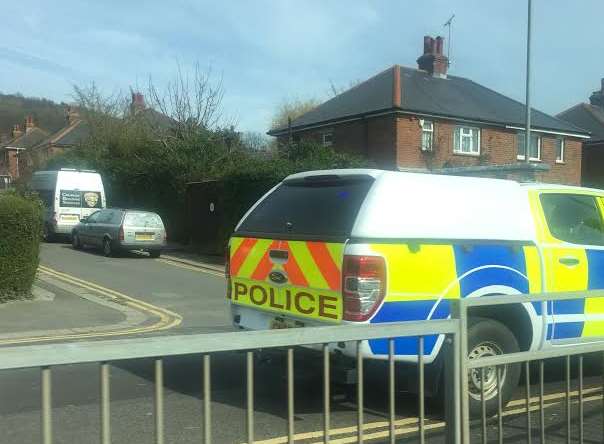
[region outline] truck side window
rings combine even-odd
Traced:
[[[604,224],[595,196],[568,194],[551,194],[547,193],[540,196],[542,206],[549,229],[552,235],[560,240],[576,244],[604,245]]]

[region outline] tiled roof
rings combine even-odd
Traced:
[[[468,120],[490,124],[524,127],[525,121],[525,105],[519,102],[468,79],[450,75],[445,78],[434,77],[425,71],[406,67],[394,66],[327,101],[293,121],[292,128],[296,130],[346,119],[385,112],[400,111],[454,119]],[[539,129],[582,134],[587,134],[584,130],[570,123],[534,109],[531,116],[533,128]],[[286,131],[287,126],[269,131],[270,135],[277,135]],[[396,73],[400,68],[400,82],[396,82]],[[399,105],[395,89],[398,84],[400,103]]]
[[[557,115],[558,117],[590,132],[592,137],[590,142],[595,142],[604,141],[604,109],[598,106],[585,103],[580,103]]]

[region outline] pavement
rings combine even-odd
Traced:
[[[67,244],[43,244],[41,254],[41,264],[35,300],[8,304],[0,307],[0,360],[3,346],[56,340],[65,341],[93,340],[111,335],[117,337],[148,336],[231,331],[229,313],[224,300],[225,280],[222,265],[187,253],[171,251],[157,260],[134,254],[117,258],[106,258],[94,250],[75,251]],[[97,443],[100,431],[99,364],[55,366],[52,371],[52,410],[54,443]],[[152,359],[111,362],[110,397],[112,442],[154,443],[154,369]],[[202,360],[199,355],[164,359],[164,402],[166,443],[202,443]],[[216,353],[211,356],[211,419],[214,443],[246,443],[246,400],[245,355],[241,353]],[[0,443],[22,444],[40,441],[40,369],[0,371]],[[258,361],[255,366],[254,414],[257,443],[278,444],[287,442],[287,387],[285,359]],[[295,442],[312,443],[322,442],[322,376],[313,356],[296,351],[295,370]],[[367,365],[365,370],[364,429],[366,442],[388,442],[388,400],[385,367]],[[331,442],[341,444],[356,442],[357,403],[348,388],[333,383],[331,390]],[[559,375],[564,374],[557,363],[546,366],[546,408],[547,442],[565,442],[565,387]],[[601,367],[586,363],[585,443],[602,443]],[[417,396],[397,392],[396,399],[397,439],[417,443]],[[503,442],[525,441],[524,388],[519,388],[514,402],[505,409]],[[442,408],[437,402],[428,401],[426,411],[428,443],[443,443],[445,427]],[[571,403],[573,440],[578,436],[577,402],[575,393]],[[538,442],[538,399],[532,400],[534,442]],[[490,419],[488,442],[497,442],[497,422]],[[479,421],[472,424],[473,442],[481,442]],[[574,379],[571,390],[576,391],[577,383]],[[533,396],[539,388],[532,386]]]

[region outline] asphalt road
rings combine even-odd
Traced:
[[[230,330],[230,325],[224,297],[224,278],[142,257],[105,258],[93,251],[78,252],[63,244],[43,245],[41,259],[43,265],[179,313],[183,318],[182,324],[161,334],[203,333]],[[95,364],[59,367],[53,370],[53,426],[55,443],[99,443],[100,422],[99,401],[99,367]],[[111,412],[112,442],[134,444],[154,442],[154,373],[151,359],[114,363],[111,368]],[[164,360],[165,443],[202,443],[202,370],[200,356],[187,356]],[[246,443],[246,409],[245,356],[238,352],[212,355],[212,431],[215,443]],[[40,370],[20,370],[0,373],[0,443],[18,444],[40,442]],[[255,363],[255,434],[257,440],[267,440],[266,444],[287,443],[286,366],[281,354],[276,359]],[[298,442],[322,442],[322,386],[320,369],[315,366],[313,355],[296,351],[295,374],[295,430]],[[368,442],[386,442],[388,436],[386,372],[384,368],[367,366],[365,377],[364,425]],[[356,442],[356,400],[342,387],[335,384],[332,388],[331,409],[332,443]],[[552,396],[547,402],[548,442],[564,442],[565,409],[560,365],[553,364],[547,373],[546,393]],[[586,442],[602,442],[602,428],[599,368],[589,366],[585,384],[592,399],[586,405]],[[399,392],[396,397],[397,429],[405,442],[416,442],[415,424],[417,412],[417,397]],[[505,442],[524,440],[524,418],[514,415],[514,409],[522,405],[522,400],[509,406],[505,422]],[[427,403],[427,424],[431,442],[443,442],[442,408],[436,401]],[[489,440],[495,440],[497,436],[496,422],[489,425]],[[473,435],[479,443],[479,424],[474,424]],[[573,435],[577,434],[577,422],[573,419]],[[517,399],[523,397],[524,389],[518,389]],[[534,412],[533,423],[536,428],[538,413]],[[575,416],[577,409],[573,403],[572,411]]]

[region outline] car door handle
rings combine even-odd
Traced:
[[[559,258],[559,263],[566,266],[572,267],[580,264],[580,260],[578,258],[570,256],[566,256],[568,257],[563,257]]]

